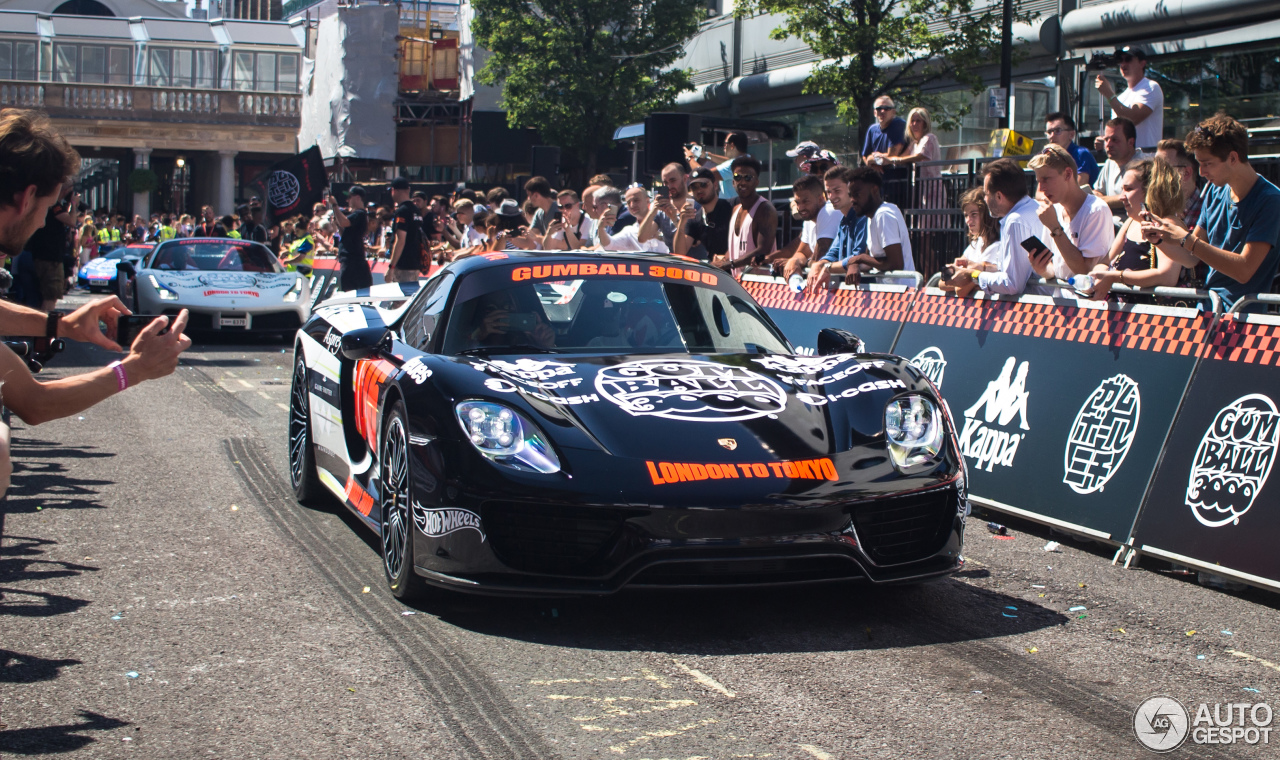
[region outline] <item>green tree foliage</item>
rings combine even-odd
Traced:
[[[699,20],[705,17],[704,7],[696,0],[473,0],[475,43],[492,54],[476,78],[484,84],[502,85],[502,107],[507,111],[509,126],[537,128],[543,139],[562,148],[587,175],[595,172],[598,150],[609,143],[617,126],[642,119],[650,112],[671,107],[677,94],[692,87],[687,71],[670,68],[682,53],[683,44],[697,32]]]
[[[739,0],[735,13],[744,16],[770,13],[784,16],[784,23],[770,34],[775,39],[800,38],[826,63],[817,66],[806,82],[805,91],[832,99],[842,120],[858,126],[860,136],[874,122],[873,101],[882,95],[937,107],[939,103],[921,94],[921,88],[940,81],[954,81],[978,91],[983,87],[978,67],[999,61],[1002,4],[998,2],[975,9],[975,0]],[[934,112],[935,126],[949,126],[964,112]],[[1020,0],[1014,0],[1015,21],[1028,21],[1020,10]]]

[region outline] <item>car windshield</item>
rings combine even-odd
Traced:
[[[283,268],[269,250],[261,246],[243,243],[212,243],[203,242],[170,244],[158,248],[151,258],[148,267],[152,269],[182,271],[225,271],[267,273],[282,272]]]
[[[694,283],[608,276],[538,282],[495,282],[496,287],[472,294],[460,287],[459,300],[452,311],[443,346],[443,354],[500,353],[791,353],[785,339],[746,294],[728,292]]]
[[[125,250],[117,248],[104,253],[100,258],[108,260],[119,259],[123,258]]]

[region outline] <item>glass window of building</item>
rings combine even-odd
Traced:
[[[128,48],[118,47],[111,47],[109,51],[108,83],[116,85],[127,85],[132,84],[131,52]]]
[[[276,91],[276,65],[277,55],[268,53],[257,53],[256,90],[271,92]]]
[[[8,80],[14,78],[13,73],[13,42],[0,42],[0,79]]]
[[[77,82],[78,58],[78,46],[72,45],[56,44],[54,48],[55,60],[55,81],[62,82]]]
[[[254,54],[249,52],[235,52],[233,60],[233,89],[244,91],[252,91],[254,87]]]
[[[20,80],[35,80],[37,76],[38,62],[36,51],[36,46],[34,42],[16,42],[14,46],[14,71],[13,78]]]
[[[218,72],[217,61],[217,51],[211,50],[195,50],[195,88],[211,89],[216,88]]]
[[[171,51],[167,49],[158,49],[152,48],[150,52],[149,61],[149,85],[156,87],[165,87],[170,85],[171,79]]]
[[[101,84],[106,81],[106,48],[99,46],[87,46],[80,47],[81,67],[79,82]]]
[[[297,92],[298,70],[298,57],[295,55],[279,55],[278,87],[278,91],[283,92]]]
[[[172,72],[173,82],[174,86],[189,87],[192,85],[193,77],[193,51],[189,50],[173,50]]]

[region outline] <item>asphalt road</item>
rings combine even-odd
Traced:
[[[399,605],[385,590],[375,539],[339,510],[309,510],[294,503],[287,488],[284,442],[291,349],[271,340],[240,344],[197,342],[173,377],[134,388],[79,416],[31,428],[15,421],[15,472],[0,567],[0,756],[300,758],[681,758],[1124,758],[1149,756],[1132,735],[1132,711],[1150,695],[1169,695],[1188,705],[1269,701],[1280,713],[1280,597],[1259,591],[1232,593],[1209,589],[1154,562],[1126,570],[1111,564],[1111,550],[1061,537],[1061,552],[1044,552],[1048,531],[1020,524],[1009,541],[991,537],[983,519],[971,519],[963,574],[919,587],[882,589],[853,586],[709,592],[626,592],[610,598],[537,601],[455,597],[416,609]],[[106,364],[108,353],[76,346],[46,371],[51,376]],[[1277,757],[1273,748],[1187,746],[1173,757]]]

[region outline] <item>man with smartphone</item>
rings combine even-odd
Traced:
[[[673,251],[678,254],[692,256],[705,262],[727,254],[729,245],[729,229],[733,210],[731,202],[719,198],[719,173],[713,169],[701,168],[694,172],[689,188],[692,198],[679,207],[677,229],[673,244]]]
[[[396,206],[394,214],[394,241],[385,278],[386,282],[416,282],[420,274],[423,246],[421,221],[415,205],[410,199],[410,183],[405,177],[398,177],[391,182],[389,188],[392,199]]]
[[[997,294],[1018,295],[1024,292],[1044,293],[1044,288],[1027,289],[1027,283],[1035,268],[1045,268],[1052,263],[1053,253],[1043,241],[1049,238],[1049,233],[1038,216],[1039,204],[1027,194],[1027,181],[1023,170],[1013,159],[1002,158],[987,165],[983,172],[983,188],[991,216],[1001,219],[1001,234],[994,263],[996,271],[984,271],[961,266],[945,284],[962,297],[971,295],[975,289]]]
[[[345,211],[339,207],[333,195],[327,192],[325,200],[341,233],[338,254],[340,291],[348,291],[372,287],[372,274],[365,253],[365,241],[368,225],[368,216],[364,204],[365,189],[359,185],[355,185],[347,191],[347,207]]]

